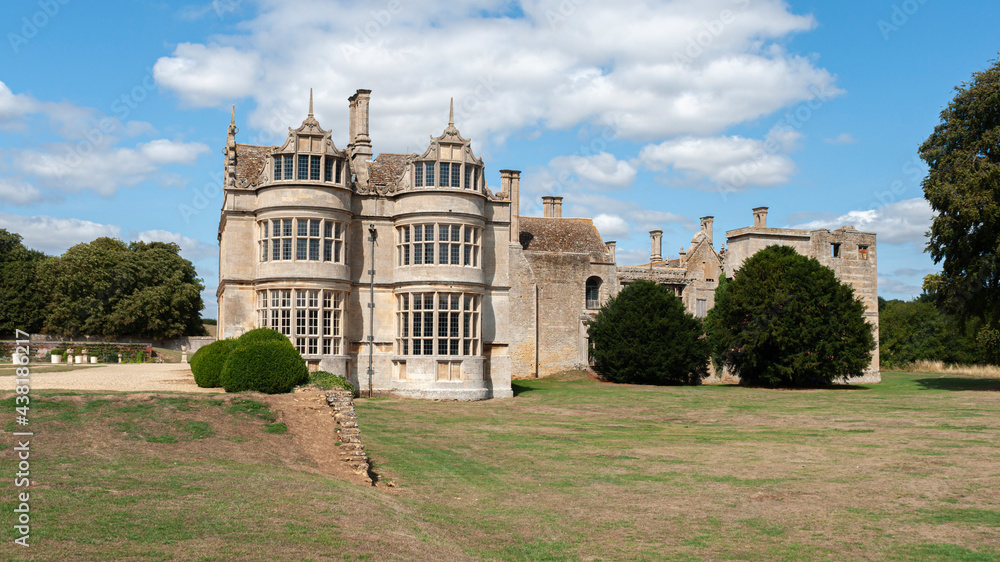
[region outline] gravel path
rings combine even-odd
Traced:
[[[173,392],[218,393],[222,389],[203,389],[195,384],[188,364],[172,363],[161,364],[115,364],[71,371],[48,373],[35,373],[31,375],[31,389],[84,390],[134,392]],[[2,376],[0,380],[0,391],[14,391],[15,376]]]

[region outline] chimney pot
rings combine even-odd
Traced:
[[[651,250],[651,262],[662,261],[662,230],[650,230]]]
[[[767,228],[767,221],[768,207],[758,207],[753,209],[754,223],[754,227],[761,228]]]
[[[708,240],[710,245],[713,244],[713,232],[714,216],[706,216],[701,218],[701,232],[705,234]]]
[[[616,241],[606,241],[605,244],[612,264],[616,263]]]

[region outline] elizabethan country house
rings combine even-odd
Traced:
[[[543,217],[519,217],[519,171],[502,169],[498,191],[486,184],[483,162],[451,120],[422,154],[380,154],[374,160],[369,128],[370,90],[358,90],[351,98],[347,145],[340,149],[313,116],[311,95],[308,115],[280,147],[236,143],[235,114],[231,120],[225,152],[226,179],[219,231],[220,257],[218,300],[219,338],[233,337],[256,327],[271,327],[288,336],[310,366],[347,377],[363,390],[424,398],[472,400],[512,396],[511,378],[547,375],[588,364],[587,322],[609,296],[634,279],[649,279],[673,288],[691,313],[703,317],[711,307],[720,275],[732,276],[747,257],[770,244],[784,244],[821,261],[854,287],[866,304],[869,321],[878,329],[875,235],[844,227],[833,232],[767,228],[765,208],[754,209],[754,226],[727,232],[729,247],[718,252],[713,245],[713,218],[704,216],[688,250],[672,260],[661,254],[660,231],[651,232],[651,262],[641,266],[616,266],[614,241],[604,242],[590,219],[562,217],[562,197],[543,197]],[[877,349],[864,381],[879,380]]]

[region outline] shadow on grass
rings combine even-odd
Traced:
[[[918,379],[913,381],[923,389],[928,390],[971,391],[1000,391],[1000,380],[996,379],[961,378],[956,377],[943,378],[930,378]]]
[[[512,381],[511,384],[513,395],[516,397],[522,394],[530,392],[538,391],[540,389],[516,381]]]

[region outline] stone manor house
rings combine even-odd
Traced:
[[[712,217],[704,217],[687,250],[671,260],[661,252],[661,231],[651,231],[651,261],[642,266],[617,266],[614,241],[604,241],[590,219],[562,217],[562,197],[543,197],[543,217],[519,216],[520,171],[502,169],[499,190],[486,184],[484,164],[450,119],[441,136],[432,137],[423,154],[380,154],[374,160],[369,128],[370,90],[359,90],[349,98],[349,127],[347,145],[340,149],[313,116],[311,96],[308,115],[279,147],[236,143],[235,109],[224,150],[226,178],[219,230],[218,337],[234,337],[255,327],[270,327],[287,335],[311,367],[347,377],[364,391],[427,398],[471,400],[512,396],[511,379],[547,375],[589,364],[586,325],[607,298],[635,279],[649,279],[672,288],[692,314],[703,317],[711,307],[720,275],[733,276],[745,259],[769,245],[786,244],[832,268],[864,300],[871,325],[878,326],[875,235],[846,226],[834,231],[767,228],[767,207],[753,209],[754,225],[727,232],[728,249],[715,250]],[[877,349],[863,381],[879,381]]]

